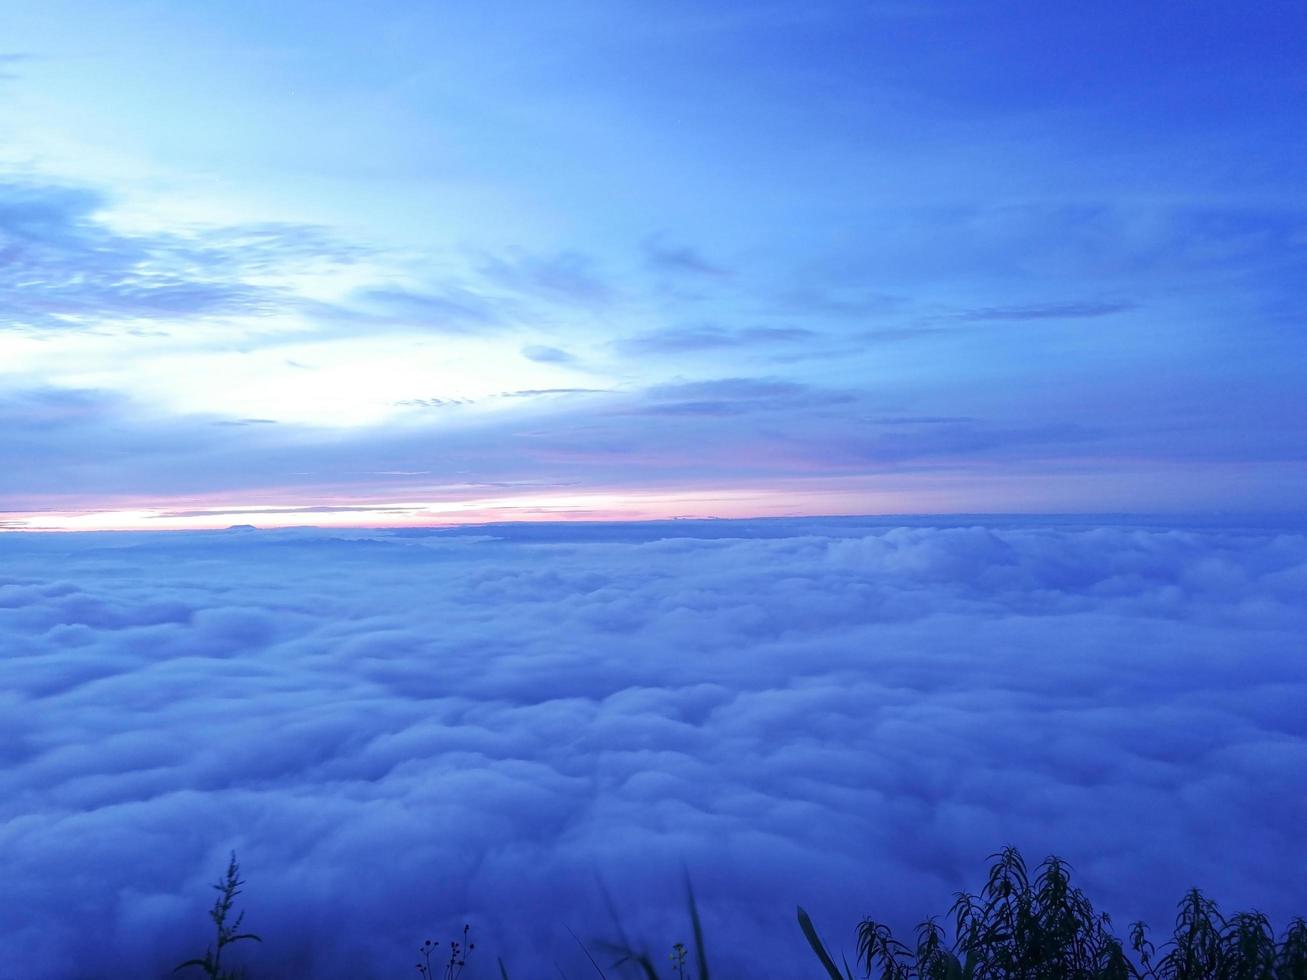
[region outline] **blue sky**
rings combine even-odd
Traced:
[[[166,527],[234,523],[413,523],[484,518],[964,511],[1283,511],[1297,509],[1303,482],[1307,179],[1303,178],[1306,14],[1298,4],[757,3],[736,5],[587,3],[442,5],[71,3],[7,4],[0,17],[0,521],[28,527]]]

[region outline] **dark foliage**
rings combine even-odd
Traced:
[[[471,926],[464,924],[461,941],[453,940],[448,943],[448,958],[443,965],[443,972],[439,974],[442,980],[459,980],[466,966],[468,955],[476,948],[470,937]],[[432,966],[432,955],[442,948],[434,940],[427,939],[419,949],[419,955],[422,959],[416,964],[416,969],[423,980],[437,980],[437,967]]]
[[[200,968],[209,980],[239,980],[245,973],[240,969],[224,969],[221,962],[224,949],[237,942],[248,941],[263,942],[257,934],[239,932],[245,915],[241,911],[229,925],[235,901],[244,882],[239,876],[239,866],[233,851],[224,875],[213,887],[220,893],[208,915],[216,927],[215,943],[206,949],[204,956],[186,961],[175,967],[174,972],[190,968]]]
[[[1155,948],[1143,923],[1132,924],[1127,945],[1112,932],[1108,915],[1096,912],[1086,895],[1071,883],[1070,867],[1058,857],[1049,857],[1031,874],[1017,849],[1009,846],[993,856],[988,878],[978,894],[959,892],[947,917],[953,935],[933,917],[919,925],[912,946],[897,939],[886,925],[867,917],[857,927],[856,963],[866,977],[881,980],[1307,980],[1307,920],[1295,918],[1278,940],[1267,916],[1256,911],[1223,915],[1216,904],[1194,888],[1181,900],[1171,937]],[[231,917],[243,882],[233,853],[224,876],[213,887],[220,893],[209,913],[217,937],[202,957],[182,962],[175,971],[198,967],[209,980],[241,980],[243,971],[222,966],[223,951],[242,940],[262,941],[257,935],[240,932],[244,913]],[[424,980],[459,980],[474,946],[466,925],[460,938],[444,947],[428,939],[420,948],[417,971]],[[675,980],[710,980],[700,913],[687,875],[687,904],[694,947],[677,942],[671,949],[671,973]],[[609,968],[649,980],[660,980],[652,958],[630,942],[613,912],[618,941],[600,944],[601,949],[614,957]],[[854,980],[854,972],[845,958],[837,965],[804,909],[798,908],[798,923],[828,980]],[[598,977],[607,978],[604,969],[572,933]],[[501,980],[508,980],[509,972],[502,959],[495,961]]]
[[[951,910],[954,940],[949,944],[945,931],[933,917],[918,927],[915,944],[911,947],[896,938],[888,927],[868,917],[857,928],[857,962],[867,976],[888,980],[1307,980],[1307,921],[1295,918],[1278,942],[1267,916],[1251,911],[1224,917],[1215,903],[1194,888],[1181,901],[1173,933],[1160,950],[1153,946],[1144,923],[1135,923],[1130,930],[1130,954],[1111,930],[1108,915],[1096,912],[1083,892],[1071,884],[1069,866],[1056,856],[1045,859],[1032,878],[1018,850],[1009,847],[994,855],[986,884],[978,894],[959,893]],[[805,912],[799,908],[799,925],[831,980],[852,980],[847,962],[842,976]]]

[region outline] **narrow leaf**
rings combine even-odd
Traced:
[[[696,950],[696,954],[699,972],[699,980],[709,980],[709,973],[703,939],[703,932],[700,919],[689,876],[687,871],[686,876],[686,885],[688,902]]]
[[[810,918],[802,906],[797,906],[797,916],[800,927],[813,950],[825,968],[831,980],[844,980],[834,962],[820,939]],[[847,960],[844,965],[848,974]]]

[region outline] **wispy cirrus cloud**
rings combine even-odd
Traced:
[[[0,81],[12,80],[20,75],[15,67],[32,59],[33,55],[21,52],[0,52]]]
[[[861,315],[925,305],[924,285],[952,284],[950,291],[984,295],[972,308],[1006,310],[1064,306],[1070,316],[1082,316],[1119,303],[1141,303],[1165,288],[1183,285],[1202,291],[1228,288],[1234,276],[1245,290],[1297,291],[1297,284],[1283,275],[1303,263],[1303,237],[1307,232],[1307,213],[1300,209],[1231,204],[1154,204],[1137,208],[1112,202],[1072,201],[1052,203],[883,208],[873,232],[860,235],[856,244],[812,260],[776,292],[777,300],[809,311]]]
[[[575,354],[561,348],[547,345],[533,344],[524,346],[521,350],[522,356],[534,362],[545,364],[574,364],[579,360]]]
[[[318,226],[270,224],[150,233],[118,231],[102,216],[109,199],[94,189],[9,180],[0,182],[0,329],[90,329],[106,323],[140,320],[168,323],[200,316],[223,315],[259,316],[289,307],[295,302],[294,290],[265,281],[270,274],[282,278],[303,262],[345,263],[359,257],[358,248],[338,242]]]
[[[776,378],[724,378],[711,380],[658,385],[648,390],[636,405],[626,410],[628,414],[642,415],[693,416],[730,416],[762,413],[783,412],[797,418],[806,410],[850,403],[856,400],[854,393],[819,388],[804,384]]]
[[[539,254],[520,249],[510,249],[499,254],[484,256],[478,270],[488,281],[511,290],[549,300],[583,304],[587,306],[602,306],[614,298],[617,291],[615,285],[602,273],[599,262],[592,256],[576,250],[566,250],[553,254]]]
[[[621,354],[629,356],[652,355],[677,355],[701,351],[744,351],[748,349],[790,345],[812,342],[820,339],[820,335],[809,329],[793,326],[758,326],[733,329],[714,325],[702,325],[662,329],[614,341],[613,347]]]
[[[113,202],[109,194],[89,187],[9,178],[0,181],[0,329],[89,330],[108,324],[147,320],[166,327],[189,319],[209,317],[252,318],[290,314],[335,335],[379,328],[433,333],[472,334],[505,330],[528,316],[533,304],[580,301],[604,304],[613,294],[613,287],[599,276],[592,260],[574,251],[545,257],[517,249],[478,258],[475,265],[396,283],[387,263],[401,269],[413,261],[366,244],[344,240],[320,226],[271,223],[199,226],[167,231],[120,230],[108,216]],[[294,278],[307,270],[322,275],[351,265],[366,282],[329,300],[305,293]]]
[[[970,321],[1021,321],[1044,320],[1085,319],[1105,317],[1138,309],[1138,303],[1122,301],[1062,301],[1034,304],[1010,306],[982,307],[963,311],[953,315],[958,319]]]
[[[503,329],[509,320],[509,304],[501,298],[490,296],[468,283],[447,283],[436,288],[388,286],[370,286],[355,291],[333,304],[324,306],[317,311],[322,320],[340,323],[349,328],[360,329],[370,326],[439,334],[471,334]]]
[[[612,389],[607,389],[583,387],[562,387],[558,388],[523,389],[498,393],[499,398],[533,398],[557,395],[592,394],[599,394],[608,393]]]
[[[719,278],[730,276],[733,272],[726,267],[708,259],[698,250],[690,246],[671,242],[665,234],[657,234],[646,237],[642,243],[643,254],[648,265],[659,272],[700,277]]]

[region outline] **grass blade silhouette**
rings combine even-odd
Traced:
[[[565,926],[568,932],[583,952],[602,980],[607,980],[606,975],[601,968],[585,945],[571,928]]]
[[[605,951],[619,958],[612,965],[615,969],[629,962],[638,966],[642,971],[646,980],[659,980],[657,971],[647,953],[638,953],[623,927],[613,896],[600,875],[596,875],[596,880],[607,911],[618,937],[618,943],[600,942],[599,944]]]
[[[846,980],[846,977],[842,976],[817,933],[809,915],[802,906],[797,906],[797,913],[798,923],[808,942],[826,970],[831,980]]]
[[[699,980],[709,980],[709,972],[703,938],[703,931],[689,875],[687,870],[685,877],[688,903],[695,945],[696,956],[699,973]]]

